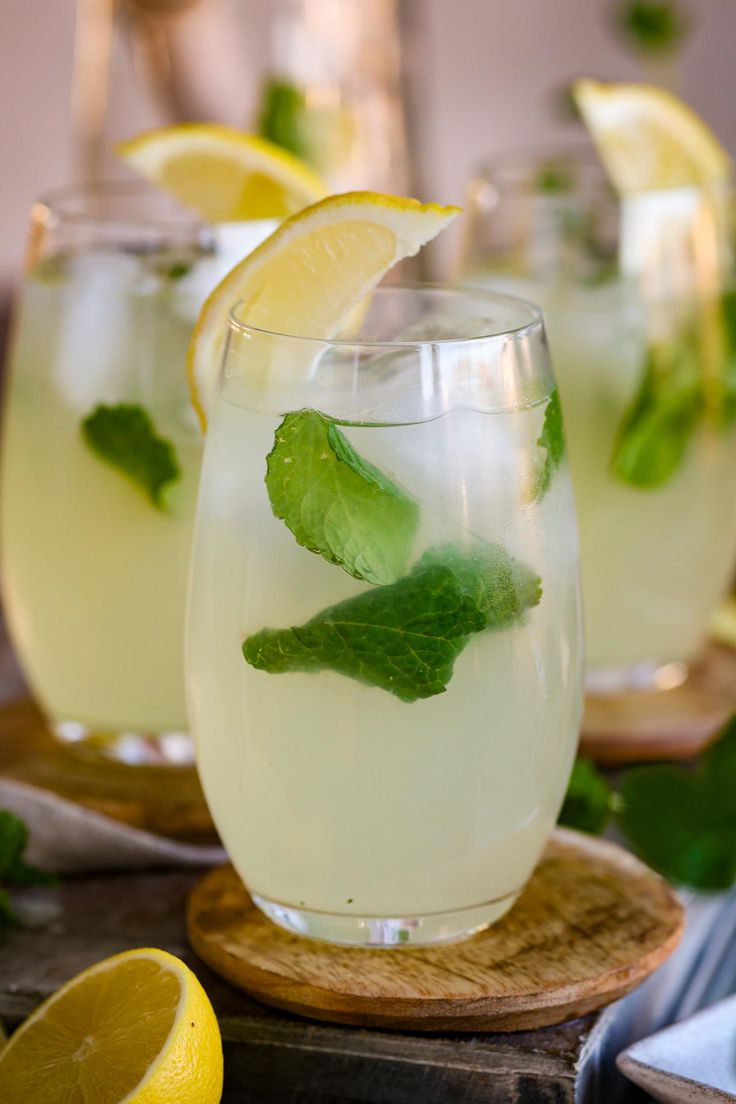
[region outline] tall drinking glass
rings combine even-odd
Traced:
[[[199,771],[212,813],[233,862],[257,904],[272,920],[296,932],[346,944],[430,943],[458,939],[495,921],[511,907],[531,874],[559,811],[576,745],[581,707],[582,650],[574,510],[543,326],[535,307],[509,297],[428,287],[396,286],[376,291],[358,337],[329,342],[251,329],[232,313],[216,405],[208,429],[198,506],[188,622],[187,687]]]
[[[56,734],[89,751],[133,762],[182,762],[192,759],[185,712],[182,660],[186,584],[202,439],[188,398],[185,366],[188,341],[202,301],[223,273],[271,229],[271,224],[255,223],[207,229],[146,185],[134,183],[59,190],[33,207],[27,272],[18,316],[6,399],[2,472],[2,590],[10,631],[24,671]]]
[[[706,640],[710,615],[728,588],[736,557],[736,299],[729,245],[728,194],[685,187],[617,199],[609,187],[591,151],[548,150],[504,159],[480,169],[472,183],[468,230],[459,279],[527,296],[543,307],[561,393],[580,528],[589,690],[608,693],[677,685]]]

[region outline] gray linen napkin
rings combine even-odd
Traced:
[[[184,867],[208,866],[225,861],[226,855],[222,847],[184,844],[128,825],[86,808],[43,789],[13,780],[0,777],[0,808],[8,809],[24,820],[29,829],[30,842],[26,855],[27,861],[51,872],[65,874],[78,872],[179,866]]]

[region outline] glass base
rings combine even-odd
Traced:
[[[376,916],[363,917],[347,914],[335,914],[284,905],[251,892],[251,898],[270,920],[290,932],[319,941],[343,945],[390,949],[399,946],[422,947],[461,941],[485,929],[501,918],[512,906],[520,895],[520,890],[509,895],[470,908],[441,913],[433,913],[420,916],[395,918]]]
[[[586,691],[588,695],[607,697],[642,692],[659,692],[674,689],[684,683],[688,676],[688,668],[685,663],[676,661],[663,664],[653,661],[646,661],[635,665],[623,666],[612,665],[589,668],[586,673]]]
[[[51,724],[51,730],[64,745],[76,754],[88,760],[112,761],[133,766],[189,767],[194,764],[194,747],[190,734],[185,731],[170,731],[153,734],[130,731],[99,731],[79,722],[66,720]]]

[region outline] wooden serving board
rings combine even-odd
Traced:
[[[43,788],[84,806],[141,829],[191,843],[214,842],[216,833],[194,768],[135,766],[89,759],[65,748],[49,731],[41,713],[28,696],[17,700],[0,702],[0,775]]]
[[[688,759],[700,753],[714,737],[719,729],[736,709],[736,649],[712,642],[681,685],[669,690],[635,692],[617,696],[589,696],[586,701],[581,737],[580,751],[603,764],[614,765],[649,760]]]
[[[190,895],[187,916],[188,935],[196,952],[225,979],[267,1004],[319,1020],[345,1024],[416,1031],[517,1031],[560,1023],[610,1003],[642,982],[674,949],[682,932],[683,910],[670,886],[617,845],[558,829],[525,892],[511,912],[490,929],[462,943],[428,949],[371,950],[339,947],[301,938],[276,927],[255,907],[231,865],[207,873]]]

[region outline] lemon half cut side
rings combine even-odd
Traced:
[[[220,1032],[212,1006],[196,976],[182,961],[162,950],[145,948],[128,951],[104,960],[74,977],[43,1003],[14,1034],[0,1052],[0,1099],[6,1104],[135,1104],[218,1104],[222,1094],[223,1062]]]

